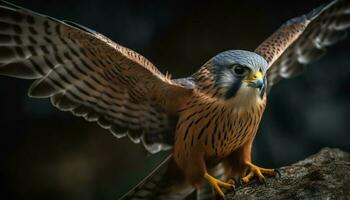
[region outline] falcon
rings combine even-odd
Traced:
[[[3,1],[0,5],[0,74],[18,78],[34,80],[28,92],[30,97],[41,98],[49,98],[54,106],[63,111],[68,111],[91,122],[97,122],[102,128],[107,129],[117,138],[127,136],[136,143],[141,142],[149,152],[154,153],[168,149],[169,155],[154,171],[132,190],[121,198],[126,199],[183,199],[197,188],[198,199],[207,199],[212,189],[216,195],[223,197],[225,189],[233,189],[239,182],[248,183],[254,179],[264,182],[266,176],[278,176],[277,170],[259,167],[252,163],[251,154],[252,145],[267,101],[267,96],[273,85],[282,79],[292,77],[302,72],[305,65],[322,57],[327,47],[344,39],[347,34],[346,30],[350,25],[350,0],[335,0],[306,14],[288,21],[253,51],[233,50],[223,52],[210,59],[192,75],[185,78],[175,79],[163,74],[149,61],[139,54],[114,42],[97,32],[72,22],[58,20]]]

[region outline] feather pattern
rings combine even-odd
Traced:
[[[179,170],[174,163],[172,154],[170,154],[162,162],[145,178],[137,185],[127,193],[120,198],[120,200],[179,200],[183,199],[187,196],[194,191],[194,188],[186,182],[183,176]]]
[[[240,178],[245,174],[246,162],[251,162],[251,147],[266,105],[266,95],[264,87],[263,92],[242,82],[244,77],[235,76],[232,66],[237,65],[249,68],[249,72],[267,74],[268,82],[268,91],[279,79],[292,77],[302,70],[303,65],[315,60],[324,54],[325,48],[345,38],[347,29],[350,25],[350,4],[348,0],[335,0],[329,4],[321,7],[306,15],[290,20],[256,49],[255,53],[240,50],[223,52],[210,60],[199,69],[193,76],[182,79],[171,80],[169,75],[163,75],[155,66],[142,56],[135,52],[111,41],[106,37],[92,30],[72,22],[60,21],[2,1],[0,5],[0,74],[20,78],[34,80],[29,90],[29,96],[40,98],[50,98],[53,105],[64,111],[68,111],[89,121],[97,122],[100,126],[111,131],[117,138],[127,136],[134,142],[143,142],[147,150],[153,153],[171,147],[174,143],[174,151],[168,158],[137,186],[124,196],[123,199],[182,199],[199,187],[198,199],[210,199],[207,186],[203,185],[206,173],[223,178]]]
[[[299,73],[303,71],[304,65],[312,62],[318,59],[324,55],[326,51],[326,47],[334,44],[344,39],[347,35],[346,29],[350,27],[350,0],[334,0],[326,5],[321,6],[307,14],[290,20],[283,25],[272,35],[261,44],[255,51],[257,53],[264,57],[269,62],[269,68],[267,72],[268,84],[268,92],[273,85],[283,78],[289,78],[299,74]]]
[[[151,63],[141,55],[114,42],[100,34],[84,27],[70,22],[66,23],[2,1],[0,5],[0,74],[19,78],[35,80],[29,90],[29,96],[40,98],[50,98],[53,105],[64,111],[70,111],[77,116],[83,117],[89,121],[95,121],[102,127],[109,130],[118,138],[127,135],[135,142],[142,141],[150,152],[154,152],[168,148],[174,133],[174,114],[182,99],[192,91],[177,84],[164,75]]]

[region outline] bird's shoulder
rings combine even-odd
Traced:
[[[179,85],[185,88],[190,89],[195,89],[196,87],[196,83],[193,78],[194,77],[187,77],[185,78],[173,79],[173,83],[174,82]]]

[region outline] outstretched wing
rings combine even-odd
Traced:
[[[146,59],[137,53],[113,42],[104,36],[81,26],[68,22],[59,21],[50,17],[35,13],[26,9],[1,1],[0,8],[0,74],[25,79],[36,79],[29,91],[29,96],[41,98],[50,98],[53,105],[64,111],[69,111],[90,121],[95,121],[104,128],[110,130],[116,137],[121,137],[127,134],[135,142],[142,141],[150,152],[156,152],[165,148],[167,143],[171,143],[174,126],[174,120],[179,104],[190,95],[191,91],[177,84],[158,71],[158,69]]]
[[[334,44],[344,39],[348,35],[346,30],[350,25],[350,0],[334,0],[328,4],[320,7],[305,15],[289,20],[283,25],[254,51],[264,57],[269,62],[269,68],[267,73],[268,85],[268,90],[270,90],[273,85],[283,78],[289,78],[294,76],[303,71],[304,65],[316,60],[325,54],[326,50],[326,47]]]

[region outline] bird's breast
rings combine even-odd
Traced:
[[[265,107],[266,101],[265,96],[261,103],[242,107],[232,105],[210,99],[202,99],[197,97],[188,102],[181,111],[179,121],[177,125],[177,131],[175,141],[175,156],[186,158],[191,157],[192,154],[203,154],[207,157],[224,157],[228,155],[236,149],[246,143],[249,139],[253,139],[257,130],[261,117]]]

